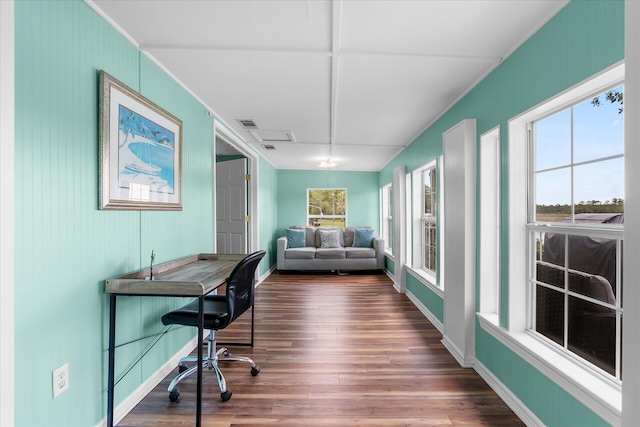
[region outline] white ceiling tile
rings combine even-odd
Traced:
[[[492,65],[489,61],[452,58],[440,59],[425,57],[393,57],[378,55],[344,55],[340,67],[340,78],[338,84],[338,109],[336,127],[336,143],[404,146],[424,128],[427,118],[432,118],[439,114],[445,106],[449,105],[482,73]],[[367,79],[362,79],[361,75],[366,75]]]
[[[331,154],[340,164],[335,170],[380,170],[385,164],[494,66],[564,6],[567,0],[491,1],[486,0],[410,1],[402,0],[344,1],[318,0],[215,0],[85,0],[163,66],[220,118],[277,168],[296,169],[317,169],[317,164]],[[254,119],[265,130],[294,132],[296,143],[278,143],[276,151],[265,151],[252,135],[238,123],[236,119]]]

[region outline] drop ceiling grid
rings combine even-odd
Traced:
[[[480,0],[472,1],[342,1],[320,0],[303,1],[275,0],[214,1],[174,0],[154,1],[152,11],[149,0],[85,0],[99,7],[130,38],[153,57],[249,143],[254,145],[278,169],[316,163],[301,156],[328,156],[329,137],[334,126],[333,157],[342,156],[341,170],[362,170],[365,162],[373,172],[383,167],[400,148],[407,145],[483,76],[567,3],[563,0],[509,1]],[[255,119],[263,128],[293,132],[300,148],[265,152],[247,131],[241,128],[235,119]]]

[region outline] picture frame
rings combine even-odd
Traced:
[[[102,70],[100,70],[100,193],[99,209],[107,210],[182,210],[182,121]]]

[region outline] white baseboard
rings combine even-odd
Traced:
[[[395,275],[390,272],[389,270],[385,269],[383,269],[383,271],[387,276],[391,281],[392,279],[394,289],[399,293],[404,293],[401,288],[400,284],[395,280]]]
[[[260,276],[258,278],[256,285],[257,286],[261,284],[267,278],[276,270],[276,265],[273,265],[272,267],[263,274]]]
[[[544,426],[544,423],[536,417],[534,413],[525,405],[490,371],[480,362],[476,360],[473,368],[507,405],[527,426],[532,427]]]
[[[418,309],[436,328],[442,335],[444,331],[444,326],[442,322],[425,307],[419,299],[414,296],[411,292],[407,290],[405,294],[413,303]]]
[[[461,367],[466,368],[474,368],[475,359],[469,360],[465,358],[464,354],[447,336],[443,336],[443,338],[441,341],[444,346],[456,360],[460,365]]]
[[[130,411],[168,375],[174,370],[178,364],[180,359],[190,354],[197,347],[197,335],[184,346],[170,359],[164,364],[150,377],[143,383],[121,403],[114,409],[113,419],[115,424],[119,423]],[[106,427],[106,417],[95,426],[98,427]],[[205,332],[205,339],[207,335]]]

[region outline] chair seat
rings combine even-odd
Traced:
[[[181,359],[179,366],[179,373],[171,382],[168,388],[169,399],[174,402],[181,396],[176,384],[193,373],[200,372],[204,366],[215,372],[219,387],[222,401],[228,401],[231,397],[232,393],[227,387],[225,378],[218,365],[218,361],[236,361],[249,363],[251,367],[251,375],[255,376],[261,371],[253,360],[247,357],[233,355],[224,347],[216,350],[215,332],[226,327],[250,308],[253,310],[255,286],[255,276],[257,266],[266,253],[263,249],[247,256],[235,266],[226,281],[225,295],[210,294],[203,296],[202,309],[203,329],[209,330],[209,334],[207,346],[207,357],[194,359],[190,356]],[[161,317],[162,325],[179,325],[199,327],[199,298],[186,305]],[[194,361],[202,362],[188,368],[183,362],[192,362]],[[252,338],[251,345],[253,345],[253,314],[252,317]]]
[[[218,330],[221,325],[226,325],[228,316],[225,297],[220,298],[216,296],[205,297],[204,304],[204,328],[209,329]],[[198,327],[198,299],[178,309],[168,313],[161,317],[163,325],[170,325],[175,324]]]

